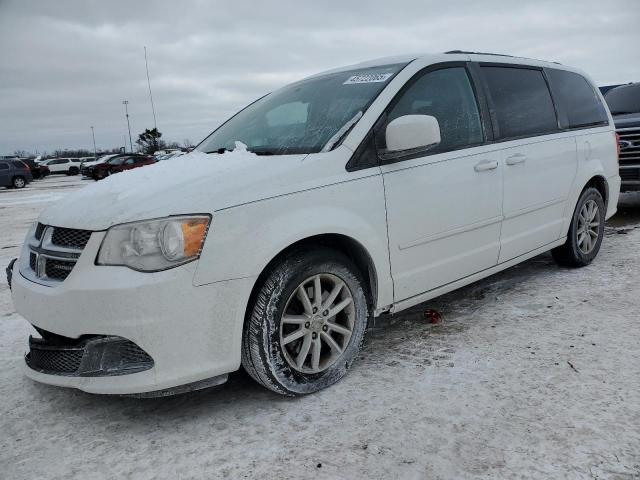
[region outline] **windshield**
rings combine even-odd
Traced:
[[[249,151],[264,155],[315,153],[333,148],[348,132],[388,83],[406,64],[394,64],[328,74],[301,81],[284,87],[256,101],[230,119],[199,144],[196,150],[207,153],[230,151],[234,149],[236,141],[244,143]]]
[[[625,85],[611,89],[605,95],[605,99],[612,114],[636,113],[640,113],[640,83],[634,83],[636,84]]]

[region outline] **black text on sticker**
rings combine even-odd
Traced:
[[[377,74],[362,74],[354,75],[347,79],[343,84],[345,85],[352,84],[371,83],[375,83],[384,82],[390,78],[394,74],[390,73],[379,73]]]

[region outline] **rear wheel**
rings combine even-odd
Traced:
[[[24,188],[26,184],[24,177],[19,176],[15,176],[12,181],[12,186],[17,189]]]
[[[311,251],[297,251],[286,257],[270,271],[259,288],[247,316],[243,336],[242,361],[244,368],[257,382],[278,393],[291,396],[311,393],[327,387],[341,379],[355,359],[361,347],[369,315],[369,309],[364,284],[357,269],[349,259],[340,253],[326,248],[315,248]]]
[[[78,167],[70,167],[68,173],[68,175],[77,175],[79,174],[79,170]]]
[[[604,201],[601,194],[597,189],[590,187],[583,191],[575,209],[565,244],[552,250],[552,256],[558,264],[571,267],[582,267],[590,264],[597,255],[599,251],[604,234],[604,226],[606,211]]]

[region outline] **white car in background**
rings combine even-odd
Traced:
[[[62,173],[69,175],[76,175],[80,173],[81,160],[78,158],[57,158],[43,162],[49,169],[51,174]]]
[[[322,73],[284,87],[256,101],[223,124],[178,163],[163,162],[110,178],[70,194],[45,210],[29,232],[10,283],[15,308],[42,336],[30,339],[26,362],[26,375],[38,381],[96,393],[153,395],[196,389],[224,382],[241,365],[260,384],[283,395],[311,394],[340,380],[356,361],[369,321],[383,312],[395,313],[493,274],[550,250],[558,264],[578,268],[592,263],[601,247],[605,220],[615,214],[620,185],[614,124],[599,92],[583,72],[559,64],[514,57],[455,51],[436,55],[387,58]]]
[[[186,154],[186,152],[179,151],[175,151],[173,152],[172,152],[157,156],[154,155],[157,160],[158,161],[162,161],[182,156]]]

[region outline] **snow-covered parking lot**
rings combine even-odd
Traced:
[[[620,214],[610,222],[600,255],[591,266],[578,270],[557,268],[548,254],[392,318],[379,319],[370,333],[361,358],[343,381],[320,393],[297,399],[282,398],[257,386],[242,371],[232,375],[225,386],[169,398],[144,399],[98,396],[37,384],[22,376],[22,358],[31,327],[15,313],[4,277],[0,283],[0,479],[49,478],[328,478],[411,478],[428,479],[497,478],[640,478],[640,195],[624,195]],[[17,256],[26,230],[47,204],[90,182],[76,177],[56,177],[33,183],[22,191],[0,189],[0,266]],[[444,321],[430,325],[424,318],[425,309],[439,310]]]

